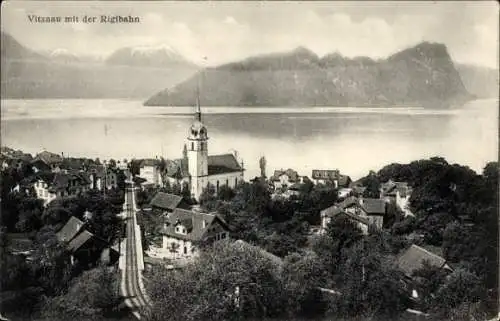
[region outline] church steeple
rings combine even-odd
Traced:
[[[201,122],[201,109],[200,105],[199,90],[198,85],[197,87],[196,96],[197,94],[196,101],[196,105],[195,118],[196,120]]]

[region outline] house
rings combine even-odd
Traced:
[[[273,185],[275,190],[280,189],[285,189],[292,185],[296,183],[300,183],[301,179],[297,172],[297,171],[294,170],[289,168],[290,169],[285,170],[281,169],[282,170],[275,170],[273,175],[270,177],[270,181],[272,185]]]
[[[72,216],[60,230],[56,234],[59,241],[65,243],[67,249],[71,254],[71,260],[72,264],[78,262],[87,266],[95,263],[103,257],[103,253],[107,248],[107,252],[114,251],[110,249],[106,241],[104,241],[85,229],[85,223],[77,218]],[[116,259],[117,259],[117,255],[108,255]]]
[[[384,218],[386,211],[386,203],[382,200],[378,199],[370,198],[359,197],[358,199],[357,214],[363,217],[367,218],[370,223],[379,229],[382,229],[383,225]]]
[[[46,151],[42,151],[36,155],[31,164],[32,167],[35,172],[46,171],[58,171],[61,163],[62,163],[63,157],[57,154]]]
[[[91,182],[91,189],[96,189],[102,191],[105,187],[108,191],[110,189],[114,189],[118,187],[118,169],[111,168],[101,165],[91,165],[86,171],[88,175]]]
[[[387,202],[394,202],[405,214],[405,216],[413,215],[409,208],[409,201],[412,191],[411,187],[409,187],[407,182],[398,182],[390,180],[381,184],[380,189],[380,197]]]
[[[51,175],[47,173],[38,175],[34,184],[34,188],[38,198],[43,200],[45,205],[46,205],[58,197],[71,196],[79,195],[89,190],[91,186],[90,178],[86,174],[81,172],[65,173],[58,172]]]
[[[149,183],[155,186],[163,185],[162,184],[162,179],[159,168],[160,162],[158,159],[143,159],[140,163],[140,169],[139,176],[144,179]]]
[[[149,205],[153,211],[158,211],[164,214],[172,213],[176,208],[188,209],[189,205],[184,201],[183,197],[176,195],[162,192],[158,192],[151,201]]]
[[[229,238],[229,228],[226,222],[216,214],[210,214],[177,208],[175,208],[172,213],[169,213],[165,219],[164,225],[161,231],[162,237],[162,242],[161,247],[152,245],[147,254],[151,257],[174,259],[189,260],[199,255],[200,245],[220,240]]]
[[[301,183],[295,183],[288,187],[287,189],[285,193],[284,192],[285,197],[290,198],[288,197],[295,196],[300,196],[303,186],[303,184]]]
[[[349,220],[355,220],[361,229],[366,233],[368,232],[368,227],[372,226],[380,230],[383,226],[383,221],[385,214],[385,202],[379,199],[359,198],[350,196],[341,202],[320,211],[322,232],[324,232],[332,218],[342,215],[346,216]]]
[[[32,158],[31,154],[27,154],[23,153],[20,151],[15,151],[15,152],[7,154],[2,154],[1,157],[1,165],[2,169],[9,168],[14,168],[18,170],[22,169],[24,165],[28,165],[32,162],[33,158]]]
[[[341,200],[345,199],[350,196],[353,196],[353,189],[349,188],[341,188],[340,190],[339,188],[337,195],[339,200]]]
[[[336,188],[341,187],[348,187],[352,180],[349,176],[340,174],[340,171],[337,169],[333,170],[315,169],[312,172],[312,178],[315,183],[326,184],[329,182],[333,183]]]
[[[424,266],[424,262],[427,262],[430,266],[450,272],[453,269],[447,264],[445,259],[440,256],[414,244],[397,257],[397,265],[404,273],[407,279],[406,281],[412,293],[412,298],[417,299],[423,294],[419,292],[417,285],[414,281],[414,272],[420,269]]]

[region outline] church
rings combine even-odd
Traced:
[[[183,157],[180,159],[166,161],[166,179],[171,183],[177,183],[183,185],[187,184],[190,189],[191,195],[194,199],[198,200],[204,189],[206,189],[209,185],[213,185],[217,194],[221,187],[225,185],[231,188],[235,188],[244,178],[244,170],[243,161],[239,162],[236,155],[231,153],[215,155],[208,155],[208,132],[206,127],[202,122],[201,108],[198,101],[196,108],[195,118],[189,129],[187,141],[184,146]]]

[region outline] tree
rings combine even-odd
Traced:
[[[339,270],[340,274],[336,281],[337,289],[343,294],[331,301],[331,311],[337,316],[348,317],[346,316],[384,317],[384,319],[396,317],[409,306],[408,294],[403,285],[404,276],[402,272],[392,265],[392,258],[388,258],[372,248],[368,247],[365,242],[360,242],[349,248],[344,248]]]
[[[136,176],[140,174],[140,168],[141,160],[132,159],[129,164],[129,170],[132,175],[132,176]]]
[[[325,234],[317,240],[313,247],[315,252],[318,254],[331,277],[336,273],[340,262],[341,262],[342,250],[353,245],[362,238],[362,232],[359,228],[346,218],[342,217],[333,220],[329,223]]]
[[[60,294],[66,289],[71,276],[71,269],[70,254],[66,249],[66,245],[60,242],[57,238],[52,227],[44,226],[37,234],[35,242],[36,247],[33,256],[33,263],[32,267],[36,278],[46,294],[50,296]]]
[[[363,194],[363,197],[370,198],[379,198],[380,196],[380,181],[376,174],[372,171],[371,171],[369,175],[367,177],[363,178],[363,185],[367,187],[366,188]]]
[[[325,312],[326,307],[326,303],[321,293],[317,288],[325,286],[325,270],[321,261],[315,253],[308,252],[304,254],[294,253],[286,257],[282,273],[284,288],[287,300],[287,311],[293,315],[314,316]]]
[[[482,287],[480,278],[474,274],[464,269],[459,268],[453,272],[450,276],[438,290],[436,294],[435,304],[432,309],[434,311],[445,318],[449,317],[452,310],[464,303],[475,303],[485,298],[486,290]]]
[[[234,320],[239,314],[242,318],[253,317],[259,318],[273,316],[282,312],[282,285],[277,271],[280,263],[272,259],[258,248],[244,243],[238,243],[225,240],[216,243],[200,256],[198,260],[183,269],[174,272],[159,268],[150,275],[151,287],[148,292],[153,302],[153,308],[148,320],[186,320],[190,321],[207,320]]]
[[[116,273],[103,266],[87,271],[84,271],[81,275],[71,281],[71,284],[67,292],[55,297],[48,298],[43,306],[42,315],[49,318],[59,318],[63,316],[67,318],[82,317],[92,318],[98,316],[117,307],[120,301],[117,289],[118,287]]]
[[[259,161],[259,163],[261,175],[262,178],[266,178],[266,160],[265,156],[262,156]]]

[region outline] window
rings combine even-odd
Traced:
[[[187,254],[187,248],[188,247],[184,246],[184,254]]]
[[[226,237],[226,233],[222,233],[221,238],[221,239],[225,239]]]
[[[230,180],[226,179],[226,186],[229,186],[229,181]]]
[[[235,180],[235,188],[238,184],[236,183],[238,183],[238,179],[236,177]]]
[[[216,193],[220,192],[219,191],[219,182],[217,179],[216,188]]]
[[[191,150],[194,150],[194,142],[191,142]]]

